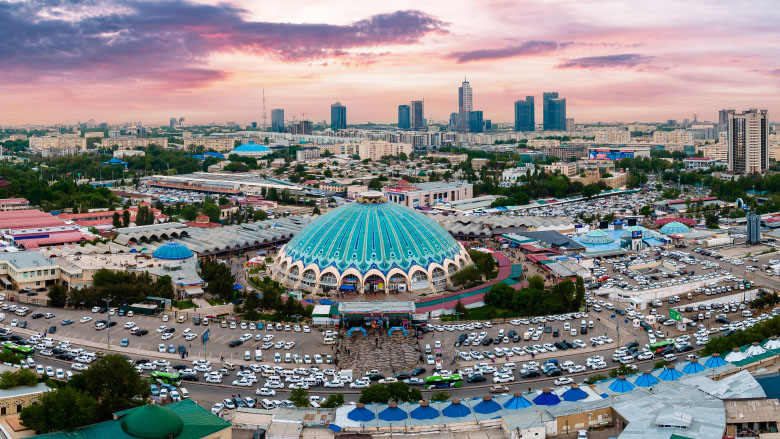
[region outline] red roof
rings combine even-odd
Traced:
[[[29,202],[25,199],[23,198],[7,198],[5,199],[0,199],[0,203],[25,203]]]
[[[51,217],[51,214],[42,211],[38,209],[26,209],[24,210],[6,211],[0,212],[0,221],[7,219],[29,218],[38,217]]]
[[[185,224],[191,227],[207,229],[221,227],[221,223],[203,222],[186,222],[183,224]]]
[[[50,216],[46,217],[21,218],[17,219],[0,220],[0,229],[18,229],[41,228],[56,227],[65,225],[65,223],[62,219],[55,217]]]
[[[704,157],[687,157],[689,158],[685,158],[684,161],[710,161],[715,159]]]
[[[694,199],[690,199],[690,202],[694,203],[700,201],[705,202],[703,201],[708,201],[717,200],[717,197],[712,196],[710,197],[706,197]],[[667,203],[669,204],[675,204],[686,203],[686,200],[682,199],[678,199],[676,200],[672,200]]]
[[[78,242],[89,239],[89,237],[79,232],[69,232],[65,233],[60,233],[51,235],[47,238],[43,238],[24,240],[16,242],[17,244],[22,246],[27,249],[35,249],[42,246],[46,246],[70,243]]]
[[[99,225],[113,224],[113,218],[105,218],[107,219],[87,220],[79,220],[75,221],[75,224],[84,227],[98,226]]]

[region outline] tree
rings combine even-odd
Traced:
[[[53,307],[61,308],[65,306],[67,301],[68,292],[66,287],[60,284],[56,284],[51,286],[48,294],[48,306]]]
[[[23,408],[20,417],[22,424],[40,434],[63,430],[68,431],[82,426],[91,424],[98,420],[96,416],[96,401],[90,395],[71,386],[67,386],[57,390],[45,393],[41,397],[39,403]]]
[[[468,309],[463,304],[459,298],[455,306],[455,310],[456,314],[458,314],[460,319],[467,319],[468,313]]]
[[[479,251],[473,250],[469,252],[469,255],[479,270],[480,274],[486,279],[488,279],[492,273],[495,268],[496,261],[491,254]]]
[[[193,221],[197,218],[198,214],[198,209],[196,206],[192,205],[188,205],[182,209],[182,216],[188,221]]]
[[[96,413],[100,419],[109,419],[113,413],[131,408],[143,403],[150,393],[149,381],[142,378],[134,368],[122,355],[112,354],[99,359],[84,372],[74,375],[70,383],[80,389],[86,390],[89,394],[98,401]]]
[[[333,394],[330,394],[325,402],[324,401],[321,405],[322,408],[338,408],[344,404],[344,395],[341,393],[337,393]]]
[[[659,369],[664,368],[671,364],[670,362],[663,360],[662,360],[654,363],[653,369]]]
[[[321,213],[320,209],[316,206],[313,209],[312,214],[315,215],[320,215]]]
[[[591,185],[584,186],[582,190],[582,196],[589,199],[595,195],[599,194],[601,192],[601,188],[599,185],[595,184],[589,184]]]
[[[216,205],[212,203],[205,203],[203,207],[203,214],[209,217],[210,222],[216,223],[220,223],[220,216],[221,212],[220,208]]]
[[[479,269],[474,266],[468,266],[451,276],[451,281],[456,285],[466,288],[473,286],[479,283],[481,279],[481,275]]]
[[[383,385],[375,384],[361,390],[361,395],[358,402],[365,404],[376,403],[388,403],[390,399],[390,393],[387,386]]]
[[[253,212],[253,220],[256,221],[263,221],[267,220],[268,216],[266,212],[263,210],[258,210]]]
[[[618,368],[610,370],[609,375],[610,378],[615,378],[619,376],[626,376],[631,374],[634,372],[632,368],[628,365],[626,364],[621,364]]]
[[[38,382],[38,376],[33,372],[28,369],[23,369],[16,372],[7,371],[0,374],[0,389],[8,389],[23,386],[35,386]]]
[[[592,384],[596,382],[606,380],[607,378],[606,376],[599,374],[588,377],[584,382],[587,384]]]
[[[447,392],[443,390],[441,390],[434,393],[433,394],[430,399],[432,401],[446,401],[450,399],[451,395]]]
[[[131,219],[129,210],[125,209],[123,212],[122,217],[122,221],[123,227],[128,227]]]
[[[112,224],[114,228],[121,228],[122,226],[121,218],[120,213],[115,211],[113,214],[112,219]]]
[[[301,408],[305,408],[310,406],[309,396],[309,392],[303,388],[299,388],[292,391],[290,396],[290,400],[296,407]]]
[[[651,206],[647,205],[644,205],[640,210],[640,214],[645,217],[649,217],[653,214],[654,210]]]
[[[380,180],[376,178],[374,178],[369,181],[368,187],[370,190],[374,190],[381,191],[382,187],[382,184]]]

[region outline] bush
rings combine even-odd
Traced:
[[[544,281],[540,276],[534,276],[529,279],[529,286],[518,291],[504,283],[499,283],[493,286],[484,296],[484,301],[486,305],[513,311],[523,316],[557,314],[579,310],[584,300],[584,285],[579,277],[576,284],[567,278],[549,289],[545,288]]]
[[[23,369],[15,372],[7,371],[0,374],[0,389],[8,389],[23,386],[34,386],[38,384],[38,376],[33,372],[27,369]]]
[[[670,362],[663,360],[662,360],[654,363],[653,369],[659,369],[664,368],[671,364]]]
[[[730,336],[713,338],[707,343],[702,351],[703,356],[709,355],[713,353],[722,353],[730,351],[734,348],[753,343],[762,341],[774,335],[780,334],[780,316],[776,316],[759,323],[748,329],[743,331],[738,331]]]
[[[587,384],[592,384],[596,382],[601,381],[608,379],[605,375],[598,374],[587,378],[584,382]]]

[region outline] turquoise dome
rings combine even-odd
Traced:
[[[660,230],[661,233],[666,235],[675,234],[681,234],[690,233],[690,228],[684,224],[677,222],[672,222],[663,226]]]
[[[586,233],[586,235],[580,239],[581,243],[594,245],[607,244],[614,242],[614,238],[609,234],[602,230],[596,229],[597,230],[592,230]]]
[[[163,245],[153,252],[153,257],[158,259],[169,260],[183,260],[194,256],[193,252],[185,246],[178,243],[171,242]]]
[[[296,278],[285,277],[285,273],[296,275],[300,272],[315,283],[313,276],[326,270],[339,279],[349,270],[348,274],[357,275],[361,280],[368,275],[375,275],[386,281],[398,275],[414,282],[414,273],[422,271],[435,281],[445,278],[471,262],[463,247],[443,228],[422,213],[402,205],[387,201],[381,193],[372,192],[361,195],[359,201],[332,210],[314,220],[297,234],[280,252],[277,258],[276,278],[293,285]]]

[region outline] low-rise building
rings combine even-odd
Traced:
[[[121,149],[119,150],[113,151],[113,157],[118,159],[122,159],[128,157],[141,156],[141,157],[145,156],[145,150],[135,150]]]
[[[235,139],[224,137],[215,137],[208,136],[202,137],[183,138],[183,148],[187,150],[192,147],[202,147],[207,150],[222,151],[229,151],[233,149],[235,145]]]
[[[688,157],[683,160],[686,170],[706,170],[717,165],[719,161],[713,158],[703,157]]]
[[[413,208],[425,207],[473,198],[473,185],[464,181],[454,181],[452,182],[439,182],[417,183],[412,185],[402,186],[390,186],[383,188],[383,192],[389,201],[395,202]]]
[[[9,198],[5,199],[0,199],[0,211],[5,211],[26,210],[30,208],[28,200],[21,198]]]
[[[138,137],[120,137],[112,138],[110,137],[101,139],[101,146],[104,148],[112,148],[115,146],[122,150],[132,150],[138,148],[147,148],[152,145],[156,145],[164,148],[168,148],[168,138],[166,137],[149,138],[145,137],[140,138]]]
[[[541,165],[541,167],[545,172],[554,173],[558,173],[570,177],[575,176],[578,172],[578,164],[575,162],[557,162],[547,165]]]
[[[484,158],[475,158],[471,160],[471,165],[474,170],[479,170],[483,168],[489,161],[488,159]]]
[[[21,251],[23,252],[0,253],[0,281],[8,289],[13,289],[17,290],[29,287],[33,289],[41,288],[58,283],[60,279],[60,270],[58,265],[50,259],[45,257],[40,253],[36,251]]]
[[[428,156],[433,158],[436,160],[442,159],[446,159],[450,163],[453,165],[457,165],[466,161],[469,157],[465,154],[447,153],[435,152],[431,152]]]
[[[320,149],[317,147],[300,147],[296,152],[296,161],[303,161],[312,160],[320,158]]]
[[[535,172],[535,167],[533,163],[526,163],[516,166],[518,167],[506,169],[502,173],[502,182],[509,184],[517,183],[523,176],[531,175]]]
[[[36,153],[46,157],[64,155],[73,155],[86,150],[86,139],[75,134],[66,134],[62,135],[37,137],[39,136],[34,136],[29,139],[30,149]]]

